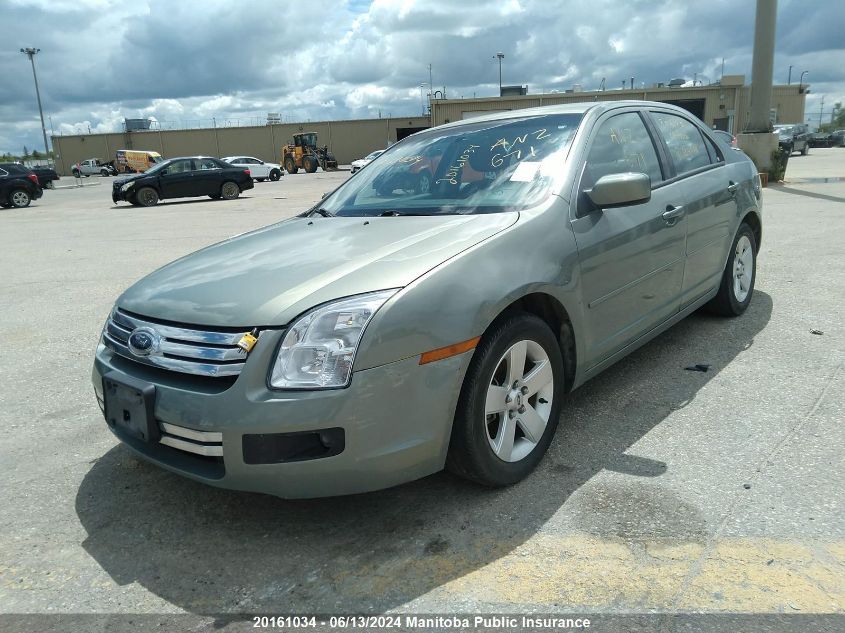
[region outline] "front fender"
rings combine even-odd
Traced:
[[[578,347],[582,312],[578,298],[578,268],[577,249],[568,218],[568,204],[556,196],[541,209],[521,212],[519,220],[510,227],[439,265],[401,290],[379,310],[365,331],[355,362],[355,370],[367,369],[468,340],[480,336],[507,307],[524,296],[538,292],[550,295],[560,302],[570,317]]]

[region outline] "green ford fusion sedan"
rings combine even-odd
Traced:
[[[654,102],[577,103],[495,114],[426,130],[395,144],[306,213],[204,249],[157,270],[122,293],[107,319],[93,367],[93,385],[109,429],[134,452],[163,468],[212,485],[294,498],[347,494],[389,487],[447,469],[488,486],[509,485],[528,475],[545,454],[562,415],[564,395],[700,307],[727,316],[742,315],[752,299],[762,228],[761,182],[750,159],[714,139],[709,129],[684,110]]]

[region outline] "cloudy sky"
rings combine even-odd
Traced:
[[[268,112],[280,112],[285,120],[316,120],[421,114],[420,83],[429,81],[429,63],[436,90],[445,86],[447,97],[494,96],[498,86],[497,51],[504,52],[504,84],[527,84],[531,92],[597,87],[604,76],[610,89],[631,76],[647,85],[677,77],[718,80],[724,57],[726,74],[750,74],[755,3],[751,0],[576,0],[376,0],[236,1],[105,0],[0,0],[0,78],[0,153],[43,147],[30,66],[20,47],[39,47],[36,61],[48,133],[118,131],[124,117],[153,117],[166,128],[263,119]],[[832,104],[845,99],[845,14],[842,0],[779,0],[775,72],[777,83],[786,83],[790,64],[794,83],[804,69],[811,88],[806,113],[818,115],[823,95],[826,117]]]

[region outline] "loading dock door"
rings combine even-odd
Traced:
[[[404,128],[397,128],[397,142],[403,139],[412,134],[428,129],[427,127],[406,127]]]
[[[704,120],[705,98],[699,99],[690,99],[668,100],[662,100],[661,102],[677,106],[686,110],[698,118],[703,121]]]

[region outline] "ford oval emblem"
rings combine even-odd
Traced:
[[[129,336],[128,341],[128,346],[131,353],[136,356],[143,357],[149,356],[158,352],[160,347],[161,337],[154,329],[145,326],[136,328]]]

